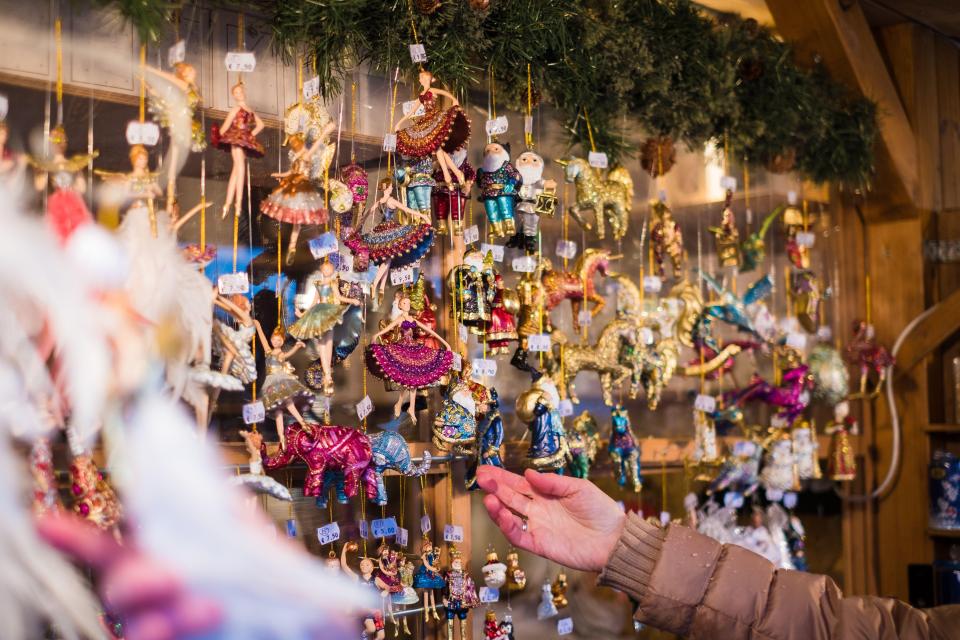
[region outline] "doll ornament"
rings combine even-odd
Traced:
[[[624,408],[618,405],[612,411],[612,431],[608,449],[613,464],[615,476],[620,487],[625,487],[629,479],[633,492],[640,493],[642,486],[642,479],[640,465],[640,448],[632,431],[628,414]]]
[[[450,550],[450,568],[445,575],[446,588],[443,602],[446,609],[447,627],[447,640],[454,640],[454,619],[459,619],[460,640],[466,640],[467,634],[467,619],[470,609],[479,605],[479,600],[472,577],[465,571],[461,554],[456,548]]]
[[[343,572],[350,577],[356,580],[371,592],[385,599],[390,592],[384,593],[378,588],[375,582],[375,565],[373,559],[364,557],[360,560],[359,575],[350,567],[347,558],[347,554],[356,552],[358,548],[357,542],[346,542],[341,553],[340,565]],[[385,636],[383,612],[379,609],[364,611],[361,618],[363,629],[361,637],[364,640],[384,640]]]
[[[482,165],[477,172],[477,185],[480,190],[480,199],[484,205],[490,228],[489,234],[491,238],[513,236],[516,232],[515,207],[522,181],[520,174],[510,161],[510,151],[509,144],[501,144],[497,142],[491,142],[484,148]]]
[[[676,223],[668,206],[663,201],[656,201],[651,204],[651,212],[653,216],[654,222],[651,228],[651,238],[656,266],[656,275],[662,279],[665,279],[665,262],[669,258],[672,268],[672,275],[674,279],[683,277],[685,257],[682,241],[682,234],[680,226]]]
[[[516,166],[522,181],[519,193],[520,203],[516,206],[521,214],[521,226],[507,242],[508,247],[522,248],[529,254],[537,253],[538,247],[539,221],[541,215],[554,216],[556,202],[556,181],[543,179],[544,161],[540,155],[528,150],[518,156]]]
[[[462,183],[456,176],[451,176],[452,183],[445,182],[442,170],[438,167],[434,170],[433,178],[436,185],[432,192],[432,200],[433,210],[437,218],[437,229],[439,233],[445,234],[449,231],[454,235],[458,236],[463,234],[464,224],[466,217],[466,202],[476,177],[476,170],[468,161],[466,148],[461,148],[451,153],[451,158],[463,175]]]
[[[405,394],[409,403],[408,414],[415,421],[415,403],[417,390],[437,386],[450,370],[453,358],[450,346],[444,339],[411,316],[409,298],[400,293],[397,317],[373,337],[373,343],[367,347],[366,354],[367,367],[373,375],[400,388],[401,394],[394,408],[394,415],[399,417]],[[436,339],[444,346],[440,349],[434,349],[416,341],[414,332],[417,328]],[[395,329],[399,329],[397,342],[384,342],[383,336],[390,333]]]
[[[35,178],[35,188],[41,192],[46,191],[48,182],[53,191],[47,197],[46,221],[61,243],[65,243],[75,230],[82,225],[90,223],[94,220],[83,199],[86,184],[81,173],[93,160],[99,154],[80,154],[67,158],[67,138],[65,130],[60,124],[50,131],[49,140],[53,154],[48,158],[36,159],[28,156],[28,160],[37,171]]]
[[[235,216],[239,216],[243,200],[246,174],[246,161],[248,157],[259,158],[263,156],[265,151],[263,145],[255,138],[265,126],[260,116],[247,106],[245,86],[242,81],[232,86],[231,93],[235,103],[221,125],[213,125],[211,132],[211,144],[222,151],[230,152],[232,160],[232,169],[228,182],[226,199],[222,211],[222,217],[226,217],[231,205],[235,205]]]
[[[439,555],[429,538],[424,535],[421,545],[420,565],[416,570],[413,577],[413,587],[422,591],[424,618],[424,623],[429,622],[431,613],[434,619],[439,621],[441,619],[436,609],[436,591],[445,588],[446,582],[438,567]]]
[[[450,154],[467,145],[472,124],[456,98],[448,91],[432,87],[435,79],[429,71],[421,69],[418,75],[421,92],[417,100],[424,109],[423,115],[416,115],[416,108],[397,122],[394,128],[397,136],[397,150],[401,155],[416,158],[433,155],[442,173],[445,183],[452,183],[451,176],[455,176],[458,183],[465,183],[465,175],[451,158]],[[439,97],[448,98],[452,104],[447,109],[440,108]]]
[[[825,433],[831,436],[827,473],[829,478],[834,481],[853,481],[856,477],[857,470],[855,453],[849,436],[858,434],[858,424],[855,418],[849,415],[849,404],[845,401],[837,404],[834,409],[834,419],[825,427]]]
[[[394,597],[404,593],[404,588],[400,580],[397,563],[397,552],[384,542],[378,549],[378,559],[373,573],[375,586],[381,592],[386,610],[395,628],[395,636],[399,635],[399,626],[394,614],[393,603]]]
[[[308,406],[313,401],[313,394],[303,386],[295,375],[293,367],[289,362],[290,357],[306,345],[299,341],[291,349],[284,351],[284,331],[280,326],[276,327],[268,341],[259,322],[254,320],[255,326],[265,353],[266,377],[263,384],[262,399],[266,412],[274,415],[281,446],[284,447],[285,431],[283,421],[284,411],[288,412],[304,428],[306,424],[298,407]]]
[[[104,179],[103,190],[104,202],[117,203],[129,209],[140,207],[146,207],[150,212],[152,224],[156,235],[155,199],[163,195],[158,183],[158,174],[149,170],[149,153],[143,145],[137,144],[130,147],[129,156],[131,170],[127,173],[110,172],[101,170],[94,170],[95,174]]]

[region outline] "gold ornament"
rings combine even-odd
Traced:
[[[556,577],[551,586],[552,600],[557,609],[561,609],[567,607],[568,601],[566,594],[568,583],[567,577],[563,570],[561,570]]]
[[[598,239],[603,240],[605,236],[605,225],[608,217],[614,239],[621,240],[626,234],[633,196],[633,183],[628,171],[622,167],[613,168],[607,175],[605,179],[601,179],[596,171],[582,158],[572,157],[568,160],[557,160],[558,164],[565,167],[565,180],[576,185],[575,203],[568,207],[567,212],[581,227],[588,231],[595,230]],[[594,224],[587,222],[582,215],[588,210],[593,212]]]

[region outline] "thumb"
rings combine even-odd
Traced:
[[[573,494],[579,490],[579,482],[585,482],[577,479],[560,475],[553,473],[541,473],[530,469],[526,469],[524,476],[527,481],[536,492],[544,496],[558,498],[563,498]]]
[[[37,533],[50,545],[74,559],[97,570],[104,570],[122,555],[122,549],[112,536],[98,529],[90,523],[74,516],[62,513],[45,515],[36,522]]]

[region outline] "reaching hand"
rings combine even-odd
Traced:
[[[477,480],[481,488],[488,493],[483,502],[490,516],[503,532],[511,544],[574,569],[600,571],[606,564],[621,534],[626,516],[614,501],[589,481],[549,473],[543,474],[528,469],[523,477],[489,465],[478,468]],[[526,517],[527,531],[522,528]]]

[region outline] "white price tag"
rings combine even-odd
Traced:
[[[779,489],[771,488],[767,488],[765,491],[765,496],[768,501],[773,502],[779,502],[783,497],[783,491]]]
[[[417,100],[413,100],[411,101],[406,101],[402,103],[402,109],[405,116],[409,115],[420,116],[425,114],[425,109],[422,103]]]
[[[422,63],[427,61],[427,56],[424,45],[418,43],[409,45],[409,51],[412,62],[417,63]]]
[[[648,327],[641,327],[640,332],[640,340],[642,344],[646,345],[650,345],[654,343],[655,339],[654,332]]]
[[[253,72],[256,66],[256,58],[254,53],[250,52],[228,52],[225,57],[225,65],[228,71],[235,72]]]
[[[669,511],[660,511],[659,518],[662,526],[666,526],[670,523],[671,519],[671,515]]]
[[[538,262],[534,256],[525,256],[527,255],[515,258],[512,261],[512,268],[515,272],[528,273],[535,271]]]
[[[472,370],[475,376],[487,376],[492,377],[496,375],[497,371],[497,365],[496,361],[491,359],[478,358],[472,360]]]
[[[367,539],[369,536],[369,526],[367,520],[360,520],[358,524],[359,536],[363,539]]]
[[[245,404],[242,406],[242,416],[245,424],[253,424],[263,422],[265,418],[265,408],[262,401],[257,401]]]
[[[397,523],[394,517],[390,517],[382,519],[376,519],[371,521],[371,530],[374,537],[379,538],[394,537],[397,533]]]
[[[567,417],[573,415],[574,409],[572,401],[568,399],[563,399],[559,401],[558,411],[561,417]]]
[[[491,252],[494,262],[502,262],[504,257],[504,245],[481,243],[481,253],[485,256]]]
[[[792,332],[786,335],[786,345],[791,348],[802,352],[806,347],[807,337],[804,333],[796,332]]]
[[[565,240],[561,239],[557,241],[556,248],[556,254],[562,258],[571,259],[575,257],[577,253],[577,242],[570,240]]]
[[[794,206],[796,205],[798,197],[796,191],[787,191],[787,200],[789,205]]]
[[[356,410],[358,418],[362,420],[366,417],[372,412],[373,408],[372,401],[367,394],[361,401],[356,404]]]
[[[574,629],[574,624],[572,618],[568,617],[559,619],[557,623],[557,631],[558,635],[568,635],[572,633]]]
[[[245,294],[249,292],[249,282],[247,272],[236,272],[222,275],[218,279],[218,290],[221,295],[241,294]]]
[[[479,598],[481,603],[491,603],[499,601],[499,589],[484,586],[479,588]]]
[[[340,539],[340,529],[338,523],[334,522],[318,528],[317,533],[318,539],[321,545],[327,545]]]
[[[330,399],[328,396],[320,395],[316,396],[311,406],[311,410],[315,413],[319,412],[322,413],[328,413],[330,409]]]
[[[427,515],[423,515],[420,520],[420,529],[422,533],[427,533],[431,531],[432,527],[430,517]]]
[[[793,509],[797,506],[798,497],[797,493],[792,491],[786,492],[783,496],[783,504],[785,508],[789,509]]]
[[[315,259],[321,259],[328,255],[339,251],[339,244],[336,235],[332,232],[327,232],[317,237],[312,239],[308,242],[309,250]]]
[[[462,371],[462,356],[458,353],[453,353],[452,363],[451,368],[455,371]]]
[[[463,237],[465,243],[469,244],[477,242],[479,239],[479,229],[477,225],[472,225],[464,230]]]
[[[160,134],[158,125],[153,122],[146,122],[132,121],[128,123],[125,133],[128,144],[133,145],[140,144],[148,146],[155,146],[159,140]]]
[[[184,40],[180,40],[168,49],[168,66],[172,67],[176,64],[185,61],[185,53],[186,43]]]
[[[444,526],[444,541],[457,543],[458,542],[463,542],[464,538],[463,527],[458,525],[448,525],[450,524]]]
[[[315,76],[304,82],[303,87],[303,95],[304,99],[309,100],[319,94],[319,88],[320,80],[318,76]]]
[[[388,133],[384,135],[382,149],[386,152],[392,152],[396,151],[397,139],[395,133]]]
[[[795,237],[796,243],[799,247],[811,248],[814,246],[815,240],[815,234],[811,232],[798,232]]]
[[[466,344],[469,339],[469,331],[466,326],[462,324],[458,324],[458,335],[460,342]]]
[[[645,292],[653,294],[659,293],[662,288],[662,282],[660,278],[654,275],[648,275],[643,278],[643,287]]]
[[[816,334],[818,339],[823,342],[829,342],[832,338],[832,327],[825,325],[818,327]]]
[[[591,167],[602,169],[608,168],[608,159],[605,152],[597,152],[591,151],[588,155],[588,162]]]
[[[592,323],[593,314],[588,310],[581,310],[578,314],[577,318],[578,320],[578,324],[582,327],[589,327]]]
[[[354,263],[354,258],[352,253],[337,253],[337,272],[345,272],[349,273],[353,271]]]
[[[737,190],[737,177],[727,175],[721,178],[721,188],[733,192]]]
[[[397,286],[405,284],[412,284],[414,281],[414,270],[410,265],[404,268],[391,270],[390,275],[391,283],[393,286]]]
[[[533,116],[524,116],[524,134],[533,134]]]
[[[549,352],[552,346],[551,337],[549,334],[535,334],[528,337],[528,349],[532,352]]]
[[[715,397],[703,394],[698,394],[694,403],[695,410],[707,413],[713,413],[716,409],[716,399]]]
[[[408,545],[409,533],[407,529],[398,526],[396,533],[395,541],[398,546],[405,547]]]
[[[506,116],[499,116],[495,118],[486,120],[485,129],[488,136],[498,135],[506,133],[508,129],[508,120]]]

